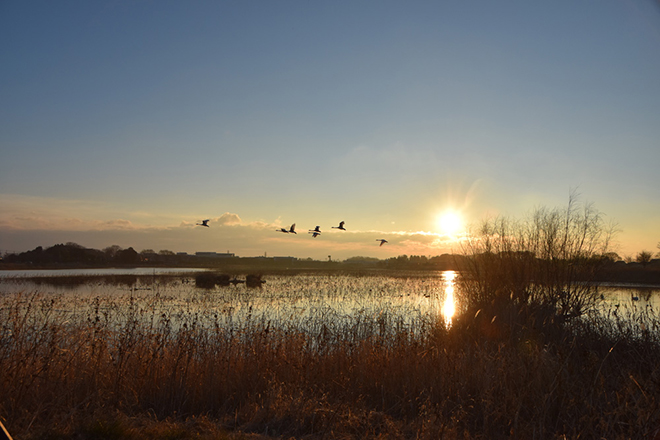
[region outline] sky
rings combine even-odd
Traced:
[[[591,203],[618,227],[614,250],[624,257],[645,250],[656,252],[660,239],[660,2],[651,0],[465,1],[114,1],[0,1],[0,252],[17,252],[69,242],[100,249],[113,245],[153,250],[230,252],[242,257],[267,255],[343,259],[358,256],[385,258],[404,254],[432,256],[459,250],[462,232],[491,216],[523,217],[536,207],[565,207],[572,191],[585,203]],[[449,234],[438,219],[449,211],[461,218],[460,230]],[[319,224],[322,234],[314,239],[307,231]],[[276,232],[295,223],[297,234]],[[344,220],[346,230],[331,229]],[[208,218],[210,228],[195,225]]]

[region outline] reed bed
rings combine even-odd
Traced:
[[[370,290],[354,291],[365,282],[357,277],[322,277],[269,278],[263,290],[229,289],[174,295],[169,290],[131,291],[120,295],[92,296],[23,292],[0,295],[0,418],[16,439],[132,438],[490,438],[552,439],[557,438],[655,438],[660,427],[660,320],[652,309],[641,315],[600,317],[544,326],[510,326],[511,321],[463,313],[448,324],[440,314],[423,313],[414,305],[405,309],[396,299],[407,294],[426,302],[438,295],[441,279],[416,278],[394,281],[387,277],[369,278]]]

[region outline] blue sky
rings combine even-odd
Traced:
[[[623,256],[656,249],[660,233],[660,5],[648,0],[537,2],[252,1],[248,2],[118,1],[0,2],[0,251],[18,251],[70,241],[97,248],[113,245],[180,251],[228,251],[244,257],[262,254],[320,258],[365,255],[383,258],[401,254],[434,255],[456,250],[458,244],[437,227],[438,214],[452,208],[470,225],[489,215],[521,216],[537,206],[564,206],[573,188],[620,226],[617,249]],[[274,231],[293,222],[303,234],[285,235]],[[327,232],[314,240],[305,232],[318,224]],[[211,228],[194,227],[196,222],[210,217]],[[348,232],[329,229],[345,220]],[[379,248],[378,238],[388,238],[389,244]]]

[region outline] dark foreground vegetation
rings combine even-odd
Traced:
[[[0,412],[4,423],[16,439],[88,439],[299,438],[609,438],[653,438],[660,426],[660,334],[659,321],[648,315],[643,322],[593,320],[563,321],[548,319],[544,311],[519,310],[492,317],[492,310],[459,316],[449,328],[441,321],[418,321],[413,328],[388,315],[364,317],[338,329],[318,316],[306,331],[292,327],[273,328],[266,322],[256,320],[227,327],[219,325],[217,316],[181,311],[155,315],[151,308],[154,297],[119,306],[108,303],[85,304],[86,312],[79,320],[65,321],[57,300],[41,295],[21,295],[2,299],[0,345]]]

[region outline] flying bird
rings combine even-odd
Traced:
[[[204,226],[205,227],[209,227],[208,222],[211,220],[209,219],[205,219],[207,220],[202,220],[202,223],[197,223],[196,225]]]
[[[332,228],[334,228],[342,230],[347,230],[344,227],[345,222],[343,221],[341,221],[337,227],[333,226]]]
[[[295,231],[295,222],[294,225],[293,223],[288,231],[286,228],[281,228],[278,230],[276,231],[286,233],[292,233],[297,234]]]
[[[314,230],[308,230],[311,232],[315,232],[320,234],[321,233],[320,228],[321,227],[317,225]]]
[[[319,232],[311,231],[308,233],[311,233],[313,238],[315,238],[320,235],[322,234]]]
[[[385,240],[386,239],[378,239],[375,241],[380,241],[380,245],[378,246],[381,246],[389,241]]]

